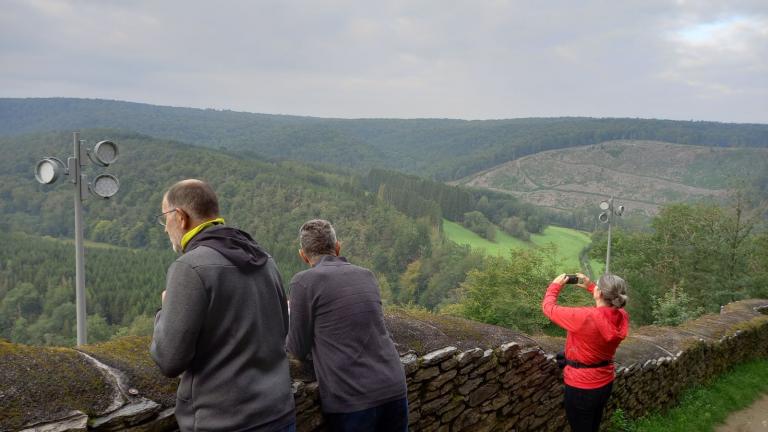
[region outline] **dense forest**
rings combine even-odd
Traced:
[[[659,120],[584,118],[544,118],[476,121],[440,119],[329,119],[157,106],[118,101],[56,98],[52,99],[0,99],[0,134],[6,135],[45,131],[103,128],[121,129],[213,148],[252,152],[270,159],[297,160],[355,169],[362,173],[373,167],[386,168],[441,180],[457,179],[510,160],[542,151],[592,144],[615,139],[637,139],[712,146],[768,147],[768,125]]]
[[[74,250],[71,242],[19,233],[10,233],[0,230],[0,240],[4,247],[0,249],[0,336],[18,342],[52,345],[73,345],[75,340],[75,306],[74,285],[75,275]],[[174,255],[170,250],[135,250],[113,247],[88,247],[86,251],[86,289],[89,341],[103,341],[115,335],[147,334],[153,327],[153,314],[160,306],[159,296],[165,284],[165,272]]]

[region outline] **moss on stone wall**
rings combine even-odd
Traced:
[[[72,349],[28,346],[0,340],[0,414],[0,430],[13,430],[33,422],[61,417],[76,409],[90,415],[101,414],[113,401],[113,391],[105,377],[82,356]]]
[[[479,347],[487,349],[509,342],[516,342],[523,346],[529,346],[536,345],[536,341],[525,335],[505,328],[486,324],[451,316],[431,313],[427,311],[389,307],[385,313],[385,322],[400,353],[413,352],[419,355],[448,346],[454,346],[463,350]]]
[[[150,337],[131,336],[114,340],[101,344],[84,346],[79,349],[102,362],[125,373],[128,380],[128,386],[138,390],[138,395],[158,402],[165,408],[175,406],[175,395],[179,380],[175,378],[168,378],[162,375],[159,369],[149,355]]]

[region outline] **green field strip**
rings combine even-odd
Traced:
[[[468,245],[474,249],[483,249],[486,254],[496,256],[508,256],[510,249],[530,249],[543,246],[552,243],[557,247],[559,264],[558,268],[564,272],[576,272],[580,270],[579,254],[591,241],[587,233],[563,227],[549,226],[540,234],[531,235],[531,241],[527,242],[513,237],[498,229],[496,231],[496,241],[492,242],[480,236],[458,224],[444,219],[443,228],[448,239],[458,244]],[[593,269],[598,276],[602,272],[603,264],[594,260],[590,260]]]

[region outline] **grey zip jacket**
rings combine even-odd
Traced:
[[[287,304],[280,275],[272,258],[245,232],[221,225],[206,228],[190,240],[183,254],[168,269],[164,307],[157,313],[150,353],[164,375],[174,377],[181,374],[175,413],[181,431],[274,431],[295,422],[294,403],[284,342],[288,328]]]

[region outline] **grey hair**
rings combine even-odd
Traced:
[[[598,284],[603,300],[612,306],[618,308],[623,308],[626,304],[628,300],[627,292],[628,286],[627,282],[620,277],[612,274],[605,274],[599,279]]]
[[[335,231],[330,222],[320,219],[315,219],[307,222],[302,225],[299,232],[299,239],[301,248],[308,257],[315,257],[323,255],[334,255],[337,240]]]
[[[199,219],[215,218],[219,216],[219,205],[217,196],[210,185],[200,180],[194,179],[187,179],[176,183],[168,189],[164,196],[169,206],[183,209],[187,213],[194,218]]]

